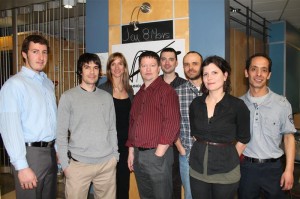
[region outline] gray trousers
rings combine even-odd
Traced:
[[[15,182],[16,198],[19,199],[56,199],[57,179],[57,170],[56,153],[54,148],[40,147],[26,147],[26,158],[30,168],[31,168],[37,177],[38,182],[36,188],[31,190],[22,190],[18,177],[18,172],[13,168]]]
[[[174,159],[173,158],[173,148],[170,146],[163,157],[157,157],[155,154],[156,149],[149,150],[143,151],[139,151],[136,147],[134,150],[134,171],[135,175],[140,196],[141,199],[172,199],[172,167]]]

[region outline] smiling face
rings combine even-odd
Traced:
[[[216,65],[214,63],[210,63],[209,65],[203,67],[203,75],[202,80],[205,85],[205,86],[209,92],[214,91],[224,91],[224,83],[226,80],[228,75],[227,72],[223,73],[221,69]]]
[[[184,57],[183,62],[184,72],[187,78],[191,80],[195,80],[200,78],[200,72],[202,60],[200,56],[198,54],[194,53],[189,53]]]
[[[140,73],[143,79],[146,86],[150,85],[155,79],[159,76],[160,68],[158,61],[155,58],[151,57],[143,57],[140,62]]]
[[[125,71],[125,67],[123,62],[121,58],[117,58],[111,63],[110,67],[111,73],[113,78],[118,78],[123,77],[123,75]]]
[[[266,89],[267,85],[267,81],[269,80],[271,76],[271,72],[269,70],[269,61],[265,58],[261,56],[260,56],[253,58],[251,62],[248,70],[245,70],[245,77],[248,78],[250,89]]]
[[[90,85],[94,85],[98,81],[99,75],[99,66],[93,62],[92,61],[88,63],[85,63],[82,67],[82,71],[81,75],[82,77],[82,81],[81,85],[85,86]]]
[[[174,52],[169,52],[165,51],[167,52],[162,52],[161,55],[160,59],[161,67],[162,70],[164,74],[170,74],[175,72],[175,68],[177,67],[178,63],[176,59],[176,54],[175,56]]]
[[[30,69],[38,73],[42,71],[45,67],[47,63],[48,59],[48,53],[47,46],[42,44],[31,42],[29,44],[28,51],[27,53],[23,52],[22,51],[22,55],[25,60],[25,66]]]

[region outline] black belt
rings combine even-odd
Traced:
[[[244,156],[244,160],[245,160],[252,163],[264,163],[277,162],[280,158],[281,157],[277,158],[263,159],[252,158],[247,156]]]
[[[154,149],[156,148],[147,148],[139,147],[135,147],[140,151],[145,151]]]
[[[55,144],[55,140],[48,142],[41,141],[39,142],[27,142],[26,141],[25,146],[32,147],[46,147],[53,148]]]
[[[204,140],[196,136],[193,136],[195,140],[196,141],[200,143],[203,143],[207,145],[217,146],[222,147],[232,145],[235,143],[233,142],[221,143],[217,143]]]

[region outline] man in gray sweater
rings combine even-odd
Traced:
[[[94,54],[84,53],[79,57],[77,65],[77,73],[81,83],[76,87],[65,92],[61,97],[58,108],[57,140],[58,156],[66,178],[66,183],[65,192],[66,198],[77,199],[87,198],[88,190],[91,182],[93,182],[95,198],[110,199],[115,198],[116,186],[116,166],[119,156],[118,151],[116,125],[115,111],[112,96],[108,93],[96,88],[96,83],[99,77],[101,69],[101,64],[98,56]]]

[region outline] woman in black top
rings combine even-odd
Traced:
[[[130,172],[127,165],[128,151],[128,147],[124,146],[128,137],[129,119],[129,114],[131,106],[131,102],[133,98],[133,90],[129,83],[129,79],[128,66],[125,57],[120,53],[117,52],[110,55],[107,62],[107,66],[106,70],[107,80],[105,83],[100,85],[99,88],[104,90],[110,93],[113,97],[116,114],[116,125],[118,141],[118,150],[120,154],[119,161],[117,165],[116,179],[117,185],[117,191],[116,193],[117,199],[129,199]]]
[[[223,58],[216,56],[212,56],[205,59],[201,67],[201,72],[202,80],[204,84],[202,88],[203,95],[194,99],[190,106],[190,118],[191,134],[195,141],[192,147],[190,157],[190,180],[193,199],[201,198],[210,199],[233,199],[238,187],[238,183],[240,178],[239,157],[242,153],[250,139],[250,113],[243,101],[230,95],[230,74],[231,70],[230,66]]]

